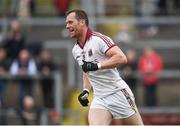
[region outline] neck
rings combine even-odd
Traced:
[[[77,41],[80,43],[78,44],[84,45],[86,37],[86,35],[88,28],[87,27],[83,29],[82,33],[77,39]]]

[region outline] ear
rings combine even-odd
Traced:
[[[81,19],[79,21],[81,25],[85,25],[85,20]]]

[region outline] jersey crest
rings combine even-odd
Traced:
[[[91,48],[88,52],[88,56],[90,57],[94,54],[93,53]]]

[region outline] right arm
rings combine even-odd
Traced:
[[[83,73],[83,90],[78,97],[78,99],[81,105],[84,106],[88,106],[89,100],[88,99],[89,93],[91,89],[91,86],[87,77],[87,74],[85,73]]]
[[[83,89],[88,90],[89,93],[91,89],[91,85],[88,79],[87,74],[83,72]]]
[[[90,89],[91,91],[91,86],[87,77],[87,74],[85,73],[83,73],[83,90],[78,97],[78,99],[81,105],[84,106],[88,106],[89,101],[88,98]],[[78,63],[80,67],[82,64],[82,59],[80,58],[82,58],[79,52],[78,53],[75,45],[72,51],[73,56]]]

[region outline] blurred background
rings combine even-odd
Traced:
[[[118,46],[126,53],[129,63],[118,68],[120,74],[128,84],[134,93],[136,98],[136,102],[145,124],[150,125],[154,124],[158,125],[162,124],[171,125],[180,124],[180,58],[179,60],[180,52],[180,0],[0,0],[0,124],[4,125],[19,124],[43,124],[61,124],[74,125],[87,124],[87,118],[88,108],[81,107],[77,99],[82,87],[82,71],[74,60],[71,51],[75,41],[69,37],[65,27],[65,11],[73,9],[83,9],[87,12],[90,22],[90,27],[95,30],[111,37]],[[92,93],[89,98],[92,100]]]

